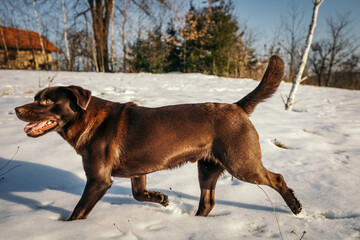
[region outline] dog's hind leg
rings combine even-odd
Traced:
[[[288,188],[281,174],[277,174],[269,171],[264,167],[261,161],[261,152],[258,134],[252,124],[248,120],[243,123],[240,129],[236,129],[231,132],[225,132],[224,136],[221,136],[218,141],[214,142],[213,149],[214,155],[229,173],[238,179],[243,181],[259,185],[267,185],[279,192],[293,213],[296,214],[300,213],[301,209],[301,205],[290,188]]]
[[[149,192],[146,188],[146,175],[141,175],[143,176],[135,177],[131,178],[132,190],[133,195],[135,199],[142,202],[144,201],[158,203],[166,207],[168,204],[168,196],[160,192],[150,191]]]
[[[244,171],[239,175],[235,172],[231,170],[229,171],[232,175],[241,180],[247,182],[259,185],[266,185],[274,189],[281,194],[286,203],[293,213],[297,214],[301,212],[302,207],[300,203],[295,196],[292,189],[289,188],[284,180],[283,175],[275,173],[269,171],[262,166],[257,169],[253,171],[248,168],[244,175]]]
[[[288,206],[294,214],[298,214],[302,211],[302,207],[300,203],[295,196],[293,191],[292,189],[287,187],[286,183],[282,175],[268,171],[267,170],[267,175],[269,179],[270,183],[270,185],[269,186],[279,192],[287,204]]]
[[[213,208],[215,204],[215,187],[218,179],[220,175],[225,169],[219,164],[212,162],[204,160],[200,160],[198,163],[198,175],[201,192],[199,206],[197,211],[196,216],[207,216]]]

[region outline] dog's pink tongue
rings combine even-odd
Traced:
[[[27,125],[26,125],[24,129],[25,133],[29,134],[30,133],[34,130],[35,131],[40,129],[44,127],[45,126],[47,121],[42,121],[44,122],[36,123],[30,123]]]

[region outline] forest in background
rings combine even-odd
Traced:
[[[0,9],[0,25],[30,30],[40,32],[60,49],[61,53],[53,53],[53,60],[57,70],[113,72],[150,72],[154,73],[177,72],[193,72],[230,77],[260,79],[267,64],[267,59],[273,54],[279,54],[286,62],[285,81],[293,81],[300,60],[310,19],[304,19],[296,1],[289,2],[288,12],[281,16],[281,25],[274,27],[274,37],[261,49],[254,47],[257,40],[256,29],[249,29],[245,20],[237,19],[233,12],[234,6],[232,1],[217,0],[199,1],[159,0],[80,0],[73,1],[65,0],[21,0],[17,1],[3,0]],[[316,31],[324,31],[323,38],[313,42],[305,73],[307,77],[306,84],[354,89],[360,89],[359,40],[352,32],[353,24],[350,13],[346,12],[328,18],[324,28]]]

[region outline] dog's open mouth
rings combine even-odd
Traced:
[[[43,121],[34,123],[29,123],[29,124],[25,126],[24,130],[27,135],[30,136],[35,137],[46,133],[52,130],[58,125],[57,121],[53,120],[45,120],[47,121]]]

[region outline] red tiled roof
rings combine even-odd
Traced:
[[[28,50],[34,49],[37,50],[41,50],[40,40],[39,37],[38,33],[32,31],[14,28],[10,28],[2,26],[0,26],[0,47],[4,49],[4,44],[1,33],[1,29],[3,32],[3,36],[4,36],[7,47],[7,48],[11,49],[9,48],[17,49],[17,43],[19,48],[19,49]],[[45,51],[50,52],[61,52],[61,50],[59,49],[47,39],[43,36],[41,36],[44,45]]]

